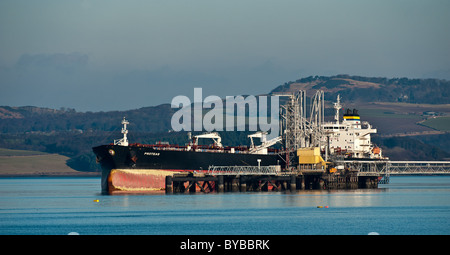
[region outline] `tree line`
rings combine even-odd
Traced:
[[[325,100],[334,100],[339,93],[344,101],[351,101],[355,102],[359,101],[374,102],[403,102],[425,104],[446,104],[450,103],[450,81],[437,79],[420,79],[394,78],[368,77],[344,75],[337,75],[328,77],[324,76],[311,76],[293,81],[287,82],[271,91],[278,92],[289,91],[292,84],[301,83],[305,83],[316,84],[311,88],[316,89],[324,88],[329,90],[338,88],[340,90],[335,92],[329,91],[325,91]],[[368,82],[378,85],[371,87],[360,87],[352,85],[351,81]]]

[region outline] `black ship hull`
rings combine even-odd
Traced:
[[[158,175],[158,183],[161,183],[160,175],[181,171],[207,171],[210,166],[255,166],[284,165],[284,161],[280,155],[276,154],[252,154],[245,152],[242,153],[238,151],[232,153],[229,151],[208,150],[198,151],[188,151],[184,149],[170,149],[139,146],[101,145],[92,149],[97,157],[97,161],[101,164],[102,170],[102,191],[111,190],[112,181],[112,171],[118,169],[136,175],[142,173],[139,181],[142,182],[142,178],[154,176],[149,182],[153,182]],[[151,184],[153,189],[161,189],[163,184]],[[132,179],[130,176],[122,177],[120,181]]]

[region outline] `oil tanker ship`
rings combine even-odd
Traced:
[[[124,118],[122,122],[122,130],[123,138],[115,141],[111,144],[94,147],[93,150],[102,168],[102,177],[101,184],[103,193],[110,193],[117,191],[152,191],[164,189],[166,175],[183,172],[207,172],[210,166],[261,166],[278,165],[283,166],[284,161],[279,151],[269,147],[280,141],[280,137],[266,141],[264,133],[260,132],[249,136],[252,142],[252,147],[223,147],[219,134],[215,132],[193,136],[190,143],[184,146],[165,144],[149,144],[129,143],[127,137],[128,131],[126,126],[130,123]],[[211,139],[215,142],[210,146],[198,145],[198,139]],[[253,138],[260,138],[262,144],[255,146],[253,145]]]
[[[292,168],[288,162],[286,150],[277,150],[270,147],[283,140],[281,136],[268,140],[265,133],[259,132],[248,136],[251,142],[250,147],[245,146],[233,147],[224,147],[221,142],[221,138],[217,132],[206,133],[190,137],[190,143],[184,146],[165,144],[147,144],[129,143],[127,136],[128,132],[127,126],[129,122],[124,118],[122,122],[122,130],[123,138],[116,140],[111,144],[94,147],[93,150],[102,168],[102,178],[101,182],[102,192],[109,193],[116,191],[144,191],[163,190],[165,186],[165,176],[182,172],[207,172],[211,166],[276,166],[280,169]],[[347,110],[343,115],[343,120],[339,122],[340,116],[340,96],[334,104],[335,112],[334,122],[319,122],[323,123],[315,128],[320,138],[318,143],[312,146],[318,148],[327,161],[334,156],[338,156],[347,160],[381,160],[386,158],[382,156],[380,148],[373,145],[369,136],[377,132],[367,121],[360,121],[360,117],[356,110]],[[211,139],[215,142],[210,146],[198,145],[198,139]],[[259,138],[261,143],[256,146],[252,138]],[[294,158],[294,163],[303,164],[299,160]],[[293,132],[280,132],[286,136]],[[296,147],[310,147],[312,145]]]

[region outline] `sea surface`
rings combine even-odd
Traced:
[[[359,190],[278,192],[203,194],[138,194],[100,195],[100,177],[68,177],[0,178],[0,235],[66,235],[70,234],[89,235],[290,235],[366,235],[370,234],[389,235],[450,235],[450,176],[393,176],[388,185],[380,185],[379,189]]]

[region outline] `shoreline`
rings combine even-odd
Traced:
[[[24,177],[101,177],[101,172],[94,172],[90,173],[90,172],[83,173],[79,172],[81,173],[34,173],[14,174],[0,174],[0,178],[5,178]]]

